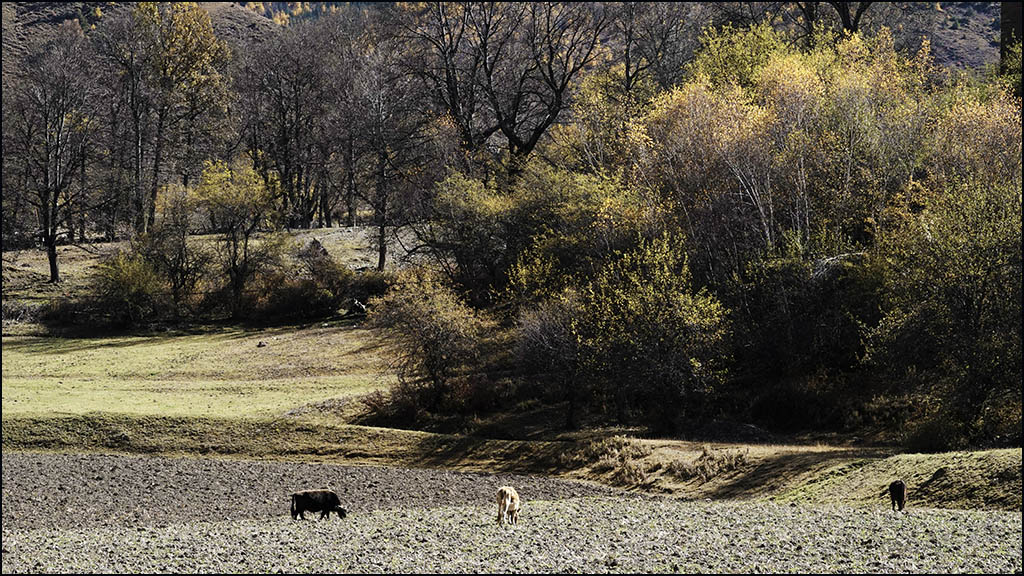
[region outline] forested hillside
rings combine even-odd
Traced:
[[[22,3],[4,7],[3,134],[3,248],[46,250],[51,284],[62,282],[59,246],[119,242],[79,292],[36,303],[4,298],[4,317],[30,317],[56,329],[130,328],[222,322],[298,322],[349,314],[388,338],[396,383],[365,398],[371,423],[450,431],[513,408],[548,408],[567,429],[607,424],[642,427],[656,434],[704,434],[739,421],[785,432],[812,430],[868,435],[921,450],[1021,445],[1021,44],[1012,43],[999,63],[998,6],[992,3],[781,3],[403,3],[382,5],[289,3]],[[295,243],[293,231],[357,226],[376,250],[372,269],[352,270],[318,241]]]

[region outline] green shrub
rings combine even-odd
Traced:
[[[132,250],[144,257],[165,280],[170,290],[170,296],[175,306],[175,313],[189,312],[193,309],[196,297],[207,279],[212,256],[202,244],[190,238],[192,216],[196,210],[195,200],[188,188],[178,185],[164,187],[158,201],[160,217],[148,232],[132,242]]]
[[[523,310],[516,327],[516,339],[518,366],[521,372],[530,379],[546,384],[542,391],[548,400],[566,401],[566,428],[573,429],[578,428],[580,413],[584,407],[589,391],[588,380],[584,374],[579,339],[580,333],[575,319],[584,311],[580,308],[574,291],[567,290],[560,296]]]
[[[153,266],[142,255],[123,252],[119,252],[99,265],[93,278],[90,292],[99,309],[100,314],[108,317],[113,324],[134,325],[157,320],[168,310],[168,288]]]
[[[846,385],[845,380],[841,374],[825,371],[764,386],[753,398],[750,404],[749,415],[752,420],[774,430],[791,432],[812,429],[826,429],[837,430],[841,428],[845,421],[844,417],[850,409],[849,402],[851,387]]]
[[[112,323],[109,316],[102,314],[94,299],[89,297],[72,298],[68,297],[54,297],[38,308],[38,320],[52,330],[74,326],[84,326],[105,327]]]
[[[306,246],[295,251],[294,258],[296,265],[293,269],[281,268],[261,275],[256,283],[255,292],[258,296],[252,308],[255,318],[275,320],[305,320],[333,316],[350,298],[350,288],[355,275],[351,270],[335,261],[315,238]]]
[[[1022,392],[1020,386],[1016,390],[1012,390],[993,396],[987,400],[983,407],[979,425],[981,432],[980,436],[986,444],[995,447],[1020,447],[1022,439]]]
[[[900,229],[890,231],[878,245],[879,258],[885,258],[885,317],[868,335],[870,360],[885,370],[891,379],[911,391],[932,395],[941,400],[942,419],[931,426],[945,425],[956,434],[941,435],[941,446],[957,444],[965,438],[972,443],[987,443],[983,423],[987,405],[1021,390],[1021,185],[986,185],[971,183],[950,186],[923,211]],[[1017,134],[1020,128],[1018,111]]]
[[[652,241],[642,241],[638,248],[608,262],[580,293],[581,356],[585,371],[599,379],[615,406],[620,420],[627,418],[635,407],[640,410],[647,424],[660,431],[669,431],[700,420],[709,401],[726,375],[729,355],[726,311],[715,297],[704,289],[696,290],[692,283],[685,253],[681,243],[666,236]]]
[[[383,296],[370,300],[369,325],[381,330],[389,336],[395,359],[395,367],[399,380],[407,386],[413,386],[416,381],[426,390],[425,408],[434,411],[439,410],[450,394],[450,382],[460,369],[477,357],[478,341],[484,330],[484,320],[435,276],[422,270],[415,270],[402,275],[398,288]]]
[[[400,380],[390,385],[387,392],[377,390],[364,396],[361,400],[370,413],[369,423],[384,426],[412,428],[419,424],[424,398],[423,389],[411,382]]]
[[[850,370],[857,367],[864,353],[861,330],[863,326],[876,324],[880,315],[878,304],[882,287],[880,275],[869,263],[864,252],[846,251],[827,258],[814,258],[809,254],[757,259],[749,263],[743,280],[728,287],[723,297],[735,303],[737,338],[746,343],[737,362],[757,366],[768,376],[783,377],[823,370]]]
[[[354,274],[348,278],[346,297],[359,302],[364,305],[374,298],[384,296],[395,282],[393,275],[387,272],[368,269]]]

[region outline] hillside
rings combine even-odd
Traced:
[[[941,17],[937,19],[930,39],[933,53],[938,64],[949,67],[962,68],[976,68],[998,63],[999,57],[1000,27],[1000,7],[998,2],[942,2],[937,4],[941,7]]]
[[[999,57],[999,2],[940,2],[917,25],[929,38],[938,65],[955,68],[976,68],[997,62]],[[84,19],[88,27],[127,9],[129,3],[117,2],[99,3],[102,16],[95,16],[95,3],[73,2],[14,2],[3,4],[3,66],[5,75],[24,51],[28,38],[37,35],[45,35],[64,21],[79,18]],[[210,14],[215,33],[233,46],[250,41],[258,41],[279,26],[278,22],[295,22],[317,17],[331,11],[330,6],[315,8],[298,6],[312,3],[290,3],[202,2],[201,6]],[[334,6],[340,3],[315,3]]]
[[[3,73],[7,75],[25,51],[30,38],[48,35],[64,22],[77,19],[85,22],[84,29],[89,30],[96,24],[129,10],[130,3],[118,2],[90,3],[82,2],[4,2],[3,7]],[[278,27],[272,21],[233,2],[204,2],[200,4],[210,15],[214,32],[232,46],[262,38]]]

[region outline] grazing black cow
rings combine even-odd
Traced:
[[[906,484],[901,480],[896,480],[890,484],[888,488],[893,510],[897,510],[897,506],[900,511],[904,509],[906,498]]]
[[[320,519],[329,518],[330,512],[334,512],[341,518],[346,518],[347,510],[341,506],[340,499],[333,491],[325,489],[299,491],[291,495],[291,514],[293,519],[304,518],[304,511],[321,512]]]

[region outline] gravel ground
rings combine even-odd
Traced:
[[[344,466],[101,456],[3,454],[3,572],[675,572],[1012,572],[1021,570],[1021,513],[909,509],[906,513],[836,507],[811,508],[760,502],[687,502],[657,498],[639,498],[599,487],[551,479]],[[303,486],[331,483],[353,513],[347,519],[292,521],[287,512],[286,492]],[[503,483],[516,484],[525,500],[518,528],[495,526],[494,488]],[[254,496],[245,512],[229,506],[244,492]],[[228,501],[204,508],[194,502],[213,497]],[[144,513],[134,509],[139,499],[147,499]]]

